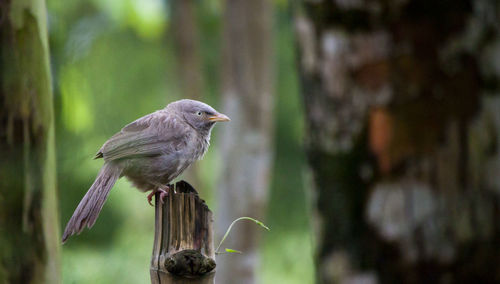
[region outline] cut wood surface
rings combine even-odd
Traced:
[[[155,197],[155,237],[150,271],[152,283],[214,283],[215,254],[213,240],[213,215],[203,200],[199,198],[195,189],[185,181],[176,182],[174,193],[172,184],[168,196],[164,197],[163,203],[159,199],[159,193]]]

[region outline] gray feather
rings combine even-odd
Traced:
[[[99,152],[107,162],[119,159],[146,156],[155,156],[167,154],[177,151],[185,144],[189,129],[185,129],[178,119],[175,119],[171,113],[161,110],[141,118],[124,127],[121,131],[109,139],[103,146]]]
[[[121,169],[116,165],[105,163],[101,169],[96,179],[79,204],[68,223],[63,234],[62,240],[63,244],[71,235],[78,234],[83,230],[86,225],[89,228],[93,226],[106,200],[110,190],[118,179],[121,173]]]

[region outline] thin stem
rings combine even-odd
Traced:
[[[257,220],[250,217],[239,217],[231,223],[224,235],[217,248],[216,251],[217,254],[221,254],[221,252],[219,252],[219,250],[223,242],[224,242],[232,228],[235,223],[241,220],[248,220],[252,221],[256,223],[262,227],[269,231],[270,229],[261,222]]]

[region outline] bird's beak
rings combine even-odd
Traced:
[[[214,115],[208,116],[208,120],[214,122],[223,122],[230,121],[230,118],[223,114],[219,113]]]

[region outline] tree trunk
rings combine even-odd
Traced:
[[[219,142],[221,158],[222,175],[218,190],[218,201],[217,224],[218,236],[222,235],[233,220],[242,216],[262,218],[266,208],[273,155],[272,145],[273,135],[273,99],[272,44],[272,2],[267,0],[229,0],[225,2],[222,82],[223,110],[233,120],[227,126],[220,129],[221,133]],[[248,223],[239,225],[232,231],[226,244],[228,248],[244,251],[242,255],[222,255],[218,259],[217,283],[255,283],[256,270],[259,265],[258,247],[259,237],[259,228]]]
[[[0,283],[60,283],[60,254],[59,224],[56,185],[53,108],[45,4],[43,0],[13,1],[3,1],[0,5],[0,77],[0,237]]]
[[[183,98],[198,100],[202,99],[205,88],[203,77],[198,27],[196,20],[196,9],[194,0],[171,0],[171,10],[172,28],[174,51],[176,56],[177,68],[181,91]],[[184,175],[195,188],[203,188],[201,184],[198,165],[194,164],[187,169]]]
[[[318,280],[322,283],[340,283],[353,280],[388,283],[467,283],[471,282],[488,283],[500,281],[499,215],[500,169],[500,109],[498,61],[500,57],[498,6],[494,1],[355,1],[303,1],[296,11],[295,22],[299,52],[299,64],[306,115],[307,134],[306,148],[312,176],[317,250],[316,259]]]
[[[197,100],[201,99],[204,88],[204,82],[202,74],[202,64],[200,52],[199,34],[196,19],[196,9],[194,0],[171,0],[171,12],[173,41],[177,62],[177,68],[179,72],[180,87],[184,97]]]

